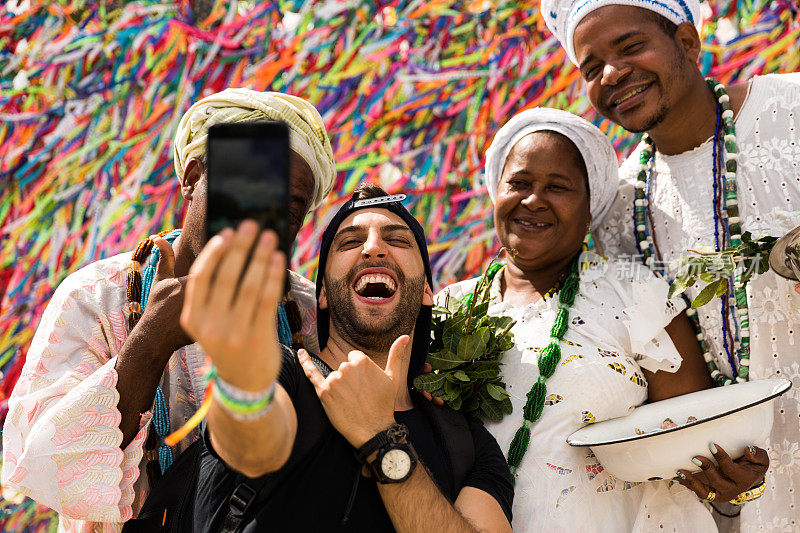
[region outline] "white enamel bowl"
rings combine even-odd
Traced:
[[[773,422],[773,399],[790,389],[793,384],[788,379],[776,378],[755,381],[714,388],[643,405],[633,410],[630,415],[585,426],[568,437],[567,444],[577,447],[589,447],[606,470],[619,479],[633,482],[673,478],[679,468],[694,472],[700,470],[691,460],[696,454],[713,459],[707,445],[713,442],[721,446],[734,459],[741,457],[747,444],[762,445],[770,432]],[[670,419],[677,426],[660,430],[665,419]]]

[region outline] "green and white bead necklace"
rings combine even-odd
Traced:
[[[541,352],[538,359],[539,377],[527,394],[527,400],[523,409],[523,424],[517,431],[510,445],[507,459],[512,476],[514,476],[529,445],[532,425],[541,417],[546,396],[546,381],[555,371],[561,357],[560,342],[568,329],[569,311],[575,300],[579,287],[579,269],[580,254],[571,262],[567,275],[559,292],[559,307],[550,334],[550,342]]]
[[[738,166],[738,153],[733,112],[728,95],[723,84],[707,77],[707,84],[717,98],[718,104],[717,130],[714,137],[714,181],[715,199],[714,204],[716,245],[720,248],[718,233],[721,226],[724,247],[726,236],[728,246],[734,247],[741,244],[741,229],[739,215],[736,177]],[[655,170],[655,146],[653,141],[646,133],[643,139],[647,145],[640,154],[640,167],[635,185],[634,216],[636,244],[646,266],[656,271],[655,259],[658,253],[653,234],[651,214],[648,209],[649,205],[648,193],[651,177]],[[746,291],[741,281],[741,272],[733,279],[735,311],[739,321],[737,357],[739,364],[738,371],[727,345],[727,307],[723,307],[723,330],[724,346],[737,382],[748,381],[750,350],[749,319]],[[700,328],[696,311],[690,308],[687,313],[694,323],[708,369],[717,385],[727,385],[734,382],[720,371],[713,358]],[[722,167],[718,171],[717,144],[724,154]],[[721,215],[719,207],[724,193],[725,216]],[[720,125],[724,133],[720,143]],[[715,197],[719,187],[719,198]],[[724,173],[724,186],[721,177]]]

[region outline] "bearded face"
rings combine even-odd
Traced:
[[[421,307],[425,283],[424,273],[413,277],[408,277],[396,266],[386,261],[376,261],[351,268],[343,278],[334,279],[330,276],[326,277],[325,284],[332,326],[347,343],[363,351],[388,351],[395,339],[404,334],[411,334]],[[379,303],[397,296],[397,301],[391,310],[385,308]],[[357,300],[368,299],[376,304],[357,305]]]
[[[358,210],[343,220],[331,244],[325,268],[323,288],[320,297],[320,309],[328,309],[330,317],[331,334],[336,334],[351,346],[366,352],[386,352],[400,335],[412,333],[422,304],[432,305],[432,295],[426,279],[422,256],[413,233],[400,216],[387,210],[378,208]]]
[[[681,107],[692,91],[692,81],[697,71],[695,60],[676,37],[665,30],[651,11],[637,7],[622,5],[609,5],[596,10],[583,19],[575,29],[574,45],[582,77],[586,83],[588,96],[593,106],[605,117],[632,132],[651,131],[663,123]]]

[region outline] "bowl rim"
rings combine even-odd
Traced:
[[[784,382],[772,393],[758,400],[721,413],[716,415],[704,418],[678,426],[654,432],[650,432],[639,435],[634,435],[613,440],[588,443],[576,443],[571,440],[573,436],[593,424],[588,424],[569,435],[566,440],[567,444],[573,447],[584,447],[599,446],[615,444],[654,437],[690,427],[696,426],[755,406],[764,403],[784,394],[792,387],[792,381],[784,377],[777,378],[766,378]]]
[[[773,247],[768,256],[769,267],[778,275],[786,279],[795,280],[795,275],[791,268],[787,267],[781,256],[784,255],[788,244],[800,234],[800,226],[797,226],[788,232],[774,243]]]

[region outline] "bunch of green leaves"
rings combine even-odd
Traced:
[[[515,322],[511,317],[487,315],[489,304],[489,285],[484,276],[473,294],[461,300],[446,297],[444,307],[435,307],[432,323],[433,336],[428,359],[434,371],[417,377],[414,381],[415,387],[443,399],[446,404],[478,422],[484,417],[497,422],[513,410],[505,384],[500,377],[501,358],[503,353],[513,347],[513,334],[510,330]]]
[[[740,245],[717,252],[709,252],[692,250],[676,259],[672,266],[676,274],[669,291],[669,298],[681,294],[696,283],[698,279],[707,283],[691,303],[693,309],[706,305],[714,298],[726,293],[729,288],[729,279],[732,278],[740,282],[744,288],[754,274],[761,274],[769,270],[769,254],[777,238],[773,237],[764,237],[753,241],[750,231],[742,235]]]

